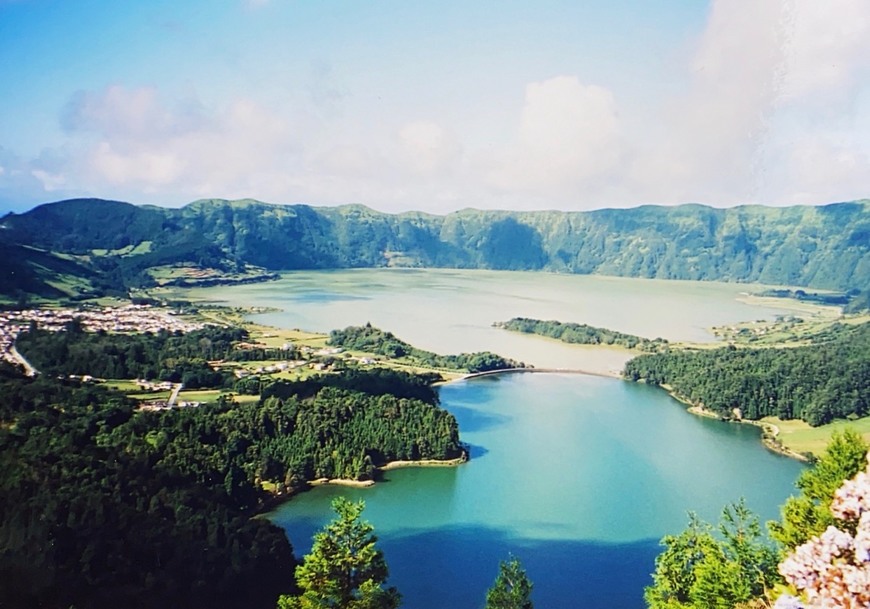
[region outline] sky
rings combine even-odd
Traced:
[[[441,214],[460,209],[577,210],[695,202],[716,206],[819,204],[870,197],[870,3],[865,0],[537,0],[309,0],[0,0],[0,212],[25,210],[39,203],[84,196],[177,207],[201,198],[252,198],[274,203],[361,204],[386,212],[415,210]]]

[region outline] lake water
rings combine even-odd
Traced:
[[[741,497],[764,519],[776,518],[779,504],[790,494],[802,465],[764,450],[756,428],[693,417],[661,390],[614,379],[568,374],[510,374],[451,383],[440,388],[442,405],[457,416],[463,440],[472,446],[472,461],[455,468],[422,468],[390,471],[374,488],[319,487],[283,505],[268,517],[285,528],[299,555],[309,551],[311,535],[332,517],[328,504],[337,494],[367,501],[365,517],[374,524],[391,570],[390,583],[399,587],[408,609],[476,609],[483,606],[486,591],[496,575],[498,562],[512,553],[521,559],[535,585],[533,598],[539,608],[633,609],[643,607],[642,590],[649,582],[662,535],[683,530],[688,509],[715,521],[724,505]],[[220,299],[230,304],[272,306],[282,310],[256,317],[267,324],[323,331],[369,321],[416,345],[443,353],[488,349],[541,366],[610,369],[620,367],[625,353],[580,348],[491,328],[491,322],[522,316],[587,323],[650,337],[698,341],[713,340],[705,328],[750,319],[769,318],[786,310],[754,307],[735,300],[745,286],[476,271],[418,271],[368,270],[294,273],[275,283],[193,291],[191,296]]]
[[[628,356],[625,351],[580,347],[492,328],[492,323],[520,316],[590,324],[650,338],[662,337],[670,340],[708,342],[715,339],[708,328],[746,320],[767,319],[790,312],[785,306],[776,308],[748,305],[737,298],[749,288],[736,284],[652,280],[538,273],[455,270],[369,269],[287,273],[281,281],[226,287],[186,290],[182,296],[218,301],[235,306],[259,305],[279,310],[251,317],[268,325],[322,332],[371,322],[418,347],[444,354],[488,350],[540,367],[612,372],[621,370]]]

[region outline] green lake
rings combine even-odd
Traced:
[[[400,588],[407,609],[479,609],[501,561],[512,553],[521,559],[535,585],[533,597],[538,608],[639,609],[662,535],[682,530],[689,510],[714,521],[725,504],[742,498],[765,519],[775,518],[802,465],[763,449],[757,428],[694,417],[661,390],[614,379],[575,374],[518,374],[478,378],[446,384],[440,390],[442,405],[457,416],[463,440],[471,446],[472,459],[460,467],[403,469],[386,472],[384,482],[366,490],[324,486],[296,497],[268,516],[286,529],[298,555],[309,551],[311,534],[331,518],[329,503],[337,495],[366,499],[366,518],[374,524],[391,570],[390,583]],[[256,320],[278,326],[323,331],[369,321],[420,347],[444,353],[489,349],[539,366],[607,371],[621,368],[625,352],[583,348],[491,328],[492,322],[522,316],[586,323],[650,337],[698,341],[714,340],[706,328],[752,319],[768,319],[789,310],[748,305],[738,299],[747,286],[523,273],[377,269],[373,270],[293,273],[278,282],[190,291],[189,295],[232,304],[276,307],[281,311],[259,315]]]

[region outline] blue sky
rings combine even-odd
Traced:
[[[362,203],[383,211],[421,210],[440,214],[464,207],[573,210],[694,202],[723,206],[758,202],[772,205],[813,204],[870,197],[870,5],[864,0],[739,0],[555,1],[386,1],[214,0],[109,2],[102,0],[0,0],[0,211],[26,209],[38,203],[81,195],[176,206],[201,198],[253,198],[278,203]]]

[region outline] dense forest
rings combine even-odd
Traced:
[[[600,210],[588,212],[520,212],[465,210],[441,216],[418,213],[383,214],[359,205],[323,208],[300,205],[272,205],[255,201],[202,200],[176,210],[93,199],[80,199],[42,205],[24,214],[9,214],[0,220],[0,243],[26,257],[59,252],[85,266],[92,275],[86,279],[96,293],[149,284],[148,268],[186,262],[233,273],[254,265],[270,270],[382,267],[387,266],[531,270],[670,279],[737,281],[843,290],[865,290],[870,280],[870,224],[867,201],[775,209],[753,205],[721,210],[699,205]],[[0,286],[7,296],[49,287],[45,282],[26,286],[26,273],[3,277]],[[34,269],[39,265],[24,261],[18,266]],[[79,278],[83,274],[70,267],[66,273]]]
[[[814,426],[825,424],[836,418],[870,415],[870,322],[856,326],[836,324],[826,331],[814,337],[809,345],[790,348],[749,349],[731,346],[697,351],[671,351],[663,353],[641,355],[626,364],[624,374],[627,379],[669,386],[676,394],[728,418],[734,417],[734,409],[739,409],[742,417],[753,420],[771,415],[786,419],[801,419]]]
[[[774,288],[761,291],[758,296],[767,297],[786,298],[823,305],[828,305],[842,307],[848,305],[854,298],[861,293],[857,290],[853,290],[850,294],[834,293],[825,293],[813,292],[800,289]]]
[[[29,379],[10,366],[2,366],[0,380],[0,606],[107,607],[271,607],[281,592],[292,592],[294,557],[282,530],[250,516],[275,494],[293,492],[319,477],[373,478],[376,467],[394,459],[454,458],[463,454],[454,417],[437,406],[437,397],[425,379],[390,370],[359,371],[313,378],[301,383],[274,383],[258,403],[237,404],[225,398],[212,405],[156,412],[138,411],[126,397],[94,385],[80,385],[45,374]],[[139,345],[140,337],[124,336],[129,345]]]
[[[259,491],[239,473],[246,457],[238,444],[228,444],[221,434],[219,409],[154,414],[138,413],[127,399],[94,386],[69,385],[43,375],[35,379],[23,378],[6,366],[0,373],[0,606],[9,607],[151,608],[182,606],[194,608],[251,606],[267,608],[280,592],[290,592],[295,561],[284,532],[264,520],[248,518]]]
[[[29,330],[20,334],[16,342],[19,351],[41,372],[51,375],[88,375],[99,378],[118,379],[130,379],[137,378],[182,383],[188,388],[216,388],[231,387],[235,379],[231,373],[213,370],[207,362],[213,360],[292,359],[295,354],[290,351],[258,349],[242,350],[235,345],[248,336],[244,329],[212,326],[184,334],[161,331],[156,334],[112,334],[104,332],[87,332],[73,319],[62,332],[41,330],[34,323]]]
[[[592,345],[612,345],[649,352],[655,352],[667,347],[668,343],[667,339],[657,338],[652,340],[637,336],[603,328],[569,322],[545,321],[528,318],[517,317],[505,322],[496,322],[494,326],[516,332],[534,334],[556,339],[566,343]]]
[[[328,344],[346,349],[363,351],[401,360],[410,364],[423,367],[465,371],[474,373],[525,367],[523,363],[504,358],[491,352],[464,353],[457,355],[440,355],[416,348],[387,332],[367,324],[363,326],[353,326],[340,330],[334,330],[330,333]]]

